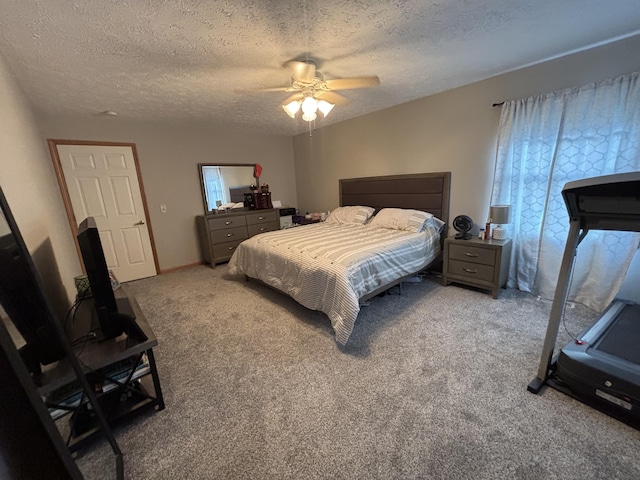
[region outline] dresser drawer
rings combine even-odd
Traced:
[[[495,265],[496,259],[496,249],[489,249],[481,247],[475,247],[472,245],[461,245],[451,244],[449,247],[449,260],[459,260],[465,262],[472,262],[478,264],[488,265],[492,266]]]
[[[448,275],[453,276],[461,276],[476,280],[479,280],[493,283],[494,279],[495,268],[492,264],[491,266],[463,261],[454,260],[450,259],[448,263]]]
[[[240,226],[233,228],[227,228],[223,230],[215,230],[211,231],[211,240],[214,245],[221,243],[229,242],[238,240],[240,241],[248,238],[247,233],[247,226]]]
[[[244,240],[238,240],[236,241],[228,242],[224,243],[216,244],[212,246],[213,256],[213,261],[216,262],[223,260],[228,260],[233,254],[237,247]]]
[[[278,230],[280,227],[279,223],[273,222],[269,223],[263,223],[247,226],[248,230],[249,238],[260,233],[264,233],[265,232]]]
[[[216,264],[228,261],[231,257],[240,243],[250,237],[260,233],[280,229],[279,213],[277,209],[254,210],[244,209],[238,209],[231,212],[220,214],[209,214],[197,216],[196,223],[201,249],[202,259],[214,268]]]
[[[221,230],[230,228],[235,227],[241,227],[246,225],[246,217],[241,215],[237,216],[231,216],[225,217],[223,213],[221,216],[223,218],[212,218],[208,219],[207,225],[209,230]]]
[[[279,222],[278,215],[276,211],[267,211],[267,212],[247,214],[246,217],[247,225],[255,225],[272,222]]]

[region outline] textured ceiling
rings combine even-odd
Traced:
[[[293,59],[314,59],[326,79],[377,74],[382,82],[376,89],[340,91],[352,101],[349,105],[336,107],[327,118],[317,120],[318,127],[396,105],[580,49],[640,32],[640,5],[637,0],[490,0],[388,1],[329,0],[319,1],[83,0],[0,0],[0,52],[36,110],[55,115],[94,115],[109,109],[126,119],[207,120],[214,125],[231,126],[263,132],[290,135],[307,130],[306,121],[288,118],[279,106],[288,93],[267,93],[239,96],[233,90],[289,85],[290,75],[284,63]]]

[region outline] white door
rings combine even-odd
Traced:
[[[108,267],[112,270],[119,281],[123,282],[156,275],[155,261],[135,161],[131,146],[73,145],[56,144],[56,146],[69,197],[75,218],[78,224],[89,216],[94,217],[100,234],[101,241]]]

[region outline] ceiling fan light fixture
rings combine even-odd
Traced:
[[[285,105],[282,105],[283,110],[292,118],[295,118],[295,115],[298,111],[300,109],[301,103],[299,100],[295,100]]]
[[[342,106],[349,103],[348,99],[335,91],[376,87],[380,85],[380,79],[376,76],[367,76],[326,79],[323,73],[317,70],[315,62],[310,59],[305,60],[292,60],[286,62],[286,66],[291,72],[290,84],[285,86],[262,88],[248,90],[235,90],[238,94],[254,92],[289,92],[290,96],[285,99],[281,105],[286,114],[295,120],[297,112],[301,110],[303,120],[310,122],[316,121],[318,109],[325,119],[336,105]]]
[[[322,113],[325,118],[333,108],[335,105],[328,102],[324,100],[319,100],[318,103],[318,108]]]

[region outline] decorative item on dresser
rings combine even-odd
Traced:
[[[444,247],[443,274],[443,282],[445,286],[452,282],[464,284],[484,289],[491,290],[493,298],[498,298],[499,289],[506,284],[512,245],[512,240],[486,240],[474,238],[463,240],[449,237],[445,240]]]
[[[196,221],[203,259],[213,267],[217,263],[221,263],[229,260],[237,247],[242,241],[257,234],[280,229],[279,213],[277,209],[265,209],[258,211],[246,209],[239,209],[227,213],[211,214],[197,216]]]

